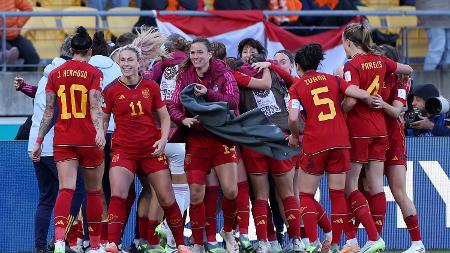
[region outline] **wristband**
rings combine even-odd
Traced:
[[[41,137],[37,137],[36,142],[38,144],[42,144],[43,143],[43,139],[45,138]]]

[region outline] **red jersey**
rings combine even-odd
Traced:
[[[141,78],[135,88],[129,87],[118,78],[108,86],[103,92],[105,104],[103,109],[106,114],[114,113],[115,129],[112,136],[112,148],[122,148],[126,151],[131,153],[142,154],[143,152],[147,154],[153,152],[153,143],[159,139],[161,135],[160,131],[157,127],[152,114],[155,110],[165,106],[165,102],[161,100],[160,89],[157,83],[151,80],[146,80]]]
[[[344,66],[344,79],[351,84],[355,85],[364,90],[367,90],[372,96],[379,94],[386,76],[395,72],[397,67],[397,63],[384,56],[379,56],[369,53],[365,54],[357,54],[348,62]],[[382,110],[375,110],[370,108],[360,101],[358,101],[354,108],[347,114],[347,123],[349,127],[349,132],[351,137],[372,137],[387,136],[386,127]]]
[[[47,92],[55,93],[57,97],[59,111],[59,115],[55,127],[54,145],[75,146],[96,146],[95,141],[96,131],[91,118],[90,111],[89,90],[101,90],[101,84],[103,76],[101,71],[86,62],[82,61],[71,60],[66,62],[54,70],[50,73],[46,87]]]
[[[410,84],[404,84],[397,74],[392,74],[385,77],[383,88],[381,94],[380,94],[385,102],[391,105],[395,101],[400,101],[405,107],[407,103],[406,97],[409,91]],[[385,122],[389,138],[391,145],[395,142],[404,142],[404,126],[399,119],[385,114]]]
[[[306,115],[306,119],[303,140],[303,149],[306,154],[314,154],[323,151],[336,148],[350,148],[349,137],[344,115],[341,109],[341,102],[346,89],[350,86],[341,78],[323,73],[319,73],[314,71],[310,71],[300,78],[289,90],[291,108],[297,108],[301,109],[300,102]]]

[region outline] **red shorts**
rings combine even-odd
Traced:
[[[54,146],[54,158],[55,162],[60,162],[68,160],[79,160],[79,165],[85,168],[95,168],[102,164],[104,160],[104,151],[97,147],[89,147],[67,146]]]
[[[358,138],[353,137],[349,139],[351,144],[350,156],[351,162],[366,163],[370,160],[377,161],[385,161],[386,157],[386,151],[389,147],[388,138],[386,137],[380,137]]]
[[[311,155],[303,153],[300,159],[300,166],[302,170],[309,174],[316,175],[322,175],[325,171],[329,174],[339,174],[347,172],[350,168],[350,153],[349,149],[345,148],[335,148]]]
[[[163,170],[168,169],[168,163],[165,155],[163,155],[156,157],[150,155],[146,156],[138,156],[122,151],[124,150],[116,149],[111,152],[111,163],[110,168],[119,167],[124,167],[130,171],[134,174],[138,174],[140,176],[146,176],[153,173]]]
[[[389,146],[390,146],[386,153],[386,155],[385,168],[386,168],[392,165],[402,165],[406,166],[407,160],[405,137],[403,133],[403,129],[399,129],[399,130],[389,132]]]
[[[185,159],[184,163],[188,182],[190,184],[196,184],[205,185],[206,181],[206,176],[210,173],[211,169],[217,166],[229,163],[237,163],[239,160],[236,151],[236,147],[227,145],[224,145],[206,148],[201,148],[194,145],[187,145]]]
[[[252,174],[264,174],[269,172],[273,175],[281,175],[286,173],[293,169],[295,165],[297,155],[287,160],[277,160],[247,148],[242,148],[242,156],[246,169],[247,173]]]

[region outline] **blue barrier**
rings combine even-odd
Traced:
[[[450,249],[450,198],[450,150],[450,138],[431,137],[427,138],[407,138],[408,156],[408,169],[407,182],[408,194],[412,195],[418,211],[423,240],[427,249]],[[29,252],[33,250],[34,240],[34,213],[38,199],[38,190],[33,167],[26,150],[28,145],[23,141],[0,141],[0,148],[0,202],[0,252]],[[409,233],[404,225],[400,210],[394,202],[388,187],[385,188],[388,201],[388,212],[383,233],[388,249],[404,249],[410,246]],[[133,211],[125,232],[124,244],[128,246],[134,234],[135,215]],[[321,191],[320,195],[325,208],[329,213],[330,205],[328,191]],[[366,240],[364,231],[360,228],[358,236],[361,243]],[[326,183],[325,179],[321,184],[322,190]],[[250,232],[255,230],[251,227]],[[223,221],[219,219],[219,224]]]

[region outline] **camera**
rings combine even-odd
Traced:
[[[437,97],[433,97],[428,99],[425,103],[425,108],[428,113],[432,115],[444,114],[448,112],[450,107],[450,105],[449,100],[441,96]]]
[[[414,122],[421,120],[420,116],[421,117],[422,116],[420,112],[420,111],[413,109],[415,110],[410,110],[405,112],[404,116],[405,126],[407,128],[411,128],[411,124]]]

